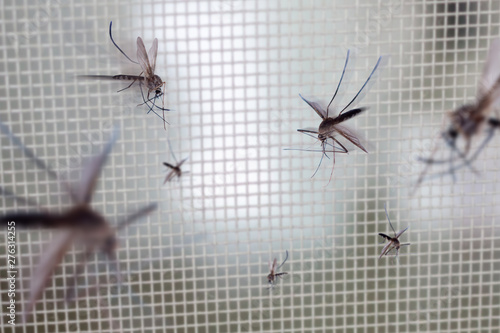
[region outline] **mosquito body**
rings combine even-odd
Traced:
[[[165,162],[162,164],[170,169],[166,176],[163,184],[165,184],[170,181],[176,177],[180,178],[181,177],[183,173],[187,173],[187,171],[183,172],[181,168],[183,164],[187,161],[189,157],[184,158],[184,159],[179,162],[176,158],[174,153],[173,152],[170,141],[168,141],[168,142],[172,156],[176,164],[175,165]]]
[[[141,37],[137,37],[137,61],[132,60],[115,42],[112,36],[112,22],[110,22],[109,32],[110,38],[114,46],[130,61],[141,66],[142,72],[138,75],[121,74],[112,76],[96,75],[86,75],[81,77],[97,79],[108,79],[124,81],[131,81],[130,85],[118,91],[120,92],[129,88],[135,83],[138,83],[140,88],[143,100],[142,104],[146,104],[149,108],[148,113],[152,111],[154,113],[166,123],[164,112],[171,110],[156,105],[155,102],[158,98],[164,97],[163,89],[166,83],[155,73],[156,61],[158,49],[158,40],[156,37],[148,53]],[[163,117],[161,116],[154,110],[155,108],[163,112]],[[147,96],[144,96],[143,85],[147,90]],[[155,93],[153,97],[150,97],[151,93]]]
[[[341,123],[358,115],[368,108],[356,108],[346,111],[350,107],[360,98],[363,91],[376,71],[380,64],[382,57],[379,58],[369,77],[355,96],[339,113],[336,117],[331,117],[329,113],[329,108],[337,95],[347,67],[349,59],[350,51],[348,51],[343,71],[336,90],[326,109],[326,110],[318,103],[309,101],[299,94],[299,95],[318,115],[322,120],[318,128],[297,129],[298,131],[315,138],[321,142],[321,148],[322,156],[318,166],[312,177],[317,173],[324,157],[328,158],[327,153],[333,153],[333,164],[335,164],[335,153],[349,153],[348,149],[337,139],[339,135],[366,153],[367,151],[361,142],[358,135],[352,130]],[[308,151],[319,151],[317,150],[312,150],[302,149]],[[333,165],[330,180],[333,174]]]
[[[181,169],[182,164],[186,161],[187,161],[188,158],[186,156],[186,158],[182,160],[178,163],[175,166],[166,162],[163,162],[164,166],[168,167],[170,170],[171,171],[167,174],[163,184],[165,184],[170,181],[174,178],[176,177],[180,178],[182,176],[183,172]]]
[[[477,157],[494,135],[494,130],[500,127],[499,119],[490,117],[491,113],[500,99],[500,38],[492,42],[479,84],[475,102],[473,103],[464,105],[449,113],[449,122],[448,129],[442,132],[441,136],[445,142],[450,148],[450,158],[446,159],[433,159],[438,147],[436,146],[432,152],[430,158],[420,158],[419,160],[427,164],[420,175],[416,185],[417,188],[424,179],[430,165],[450,163],[448,171],[437,175],[449,173],[454,177],[454,171],[458,169],[466,166],[475,171],[471,164]],[[473,139],[481,134],[485,126],[488,126],[487,136],[474,153],[471,153],[471,147]],[[464,146],[462,149],[457,146],[457,141],[460,137],[464,140]],[[462,163],[455,167],[453,163],[460,159]]]
[[[379,233],[379,236],[383,237],[384,239],[388,241],[388,242],[383,248],[381,253],[379,257],[379,259],[383,257],[384,255],[388,255],[392,250],[396,250],[396,258],[399,254],[399,250],[401,246],[408,246],[411,244],[409,243],[401,244],[399,240],[399,238],[409,227],[406,228],[396,233],[389,218],[386,207],[385,208],[384,206],[387,219],[394,233],[394,237],[389,236],[383,233]]]
[[[67,289],[66,300],[72,299],[78,276],[82,273],[86,263],[91,255],[97,251],[104,253],[113,265],[117,275],[117,280],[120,281],[120,277],[116,249],[118,243],[116,233],[136,220],[156,209],[156,203],[146,206],[125,218],[114,227],[110,225],[104,217],[93,209],[90,204],[100,172],[110,152],[116,136],[107,143],[102,153],[93,157],[85,164],[79,181],[75,184],[64,183],[74,206],[63,213],[49,211],[39,206],[37,211],[17,213],[16,212],[0,216],[0,224],[6,224],[10,221],[15,221],[18,228],[34,228],[39,227],[57,230],[56,235],[46,250],[42,255],[40,261],[31,278],[29,300],[24,310],[24,321],[33,309],[35,304],[41,296],[54,271],[63,259],[65,254],[74,243],[84,244],[85,250]],[[43,162],[33,155],[31,151],[21,143],[21,147],[27,155],[35,161],[38,166],[43,166],[50,175],[57,174],[47,167]],[[11,140],[19,145],[20,141],[9,131]],[[19,198],[21,202],[33,202],[14,196],[15,200]],[[10,193],[4,190],[3,193]]]
[[[277,271],[282,267],[287,260],[288,258],[288,251],[286,251],[286,257],[285,259],[280,266],[277,266],[277,259],[275,258],[272,263],[272,265],[269,261],[269,266],[270,272],[267,277],[271,289],[274,285],[274,284],[278,277],[282,278],[282,276],[288,274],[287,272],[282,272],[278,273]]]

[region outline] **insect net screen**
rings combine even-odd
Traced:
[[[100,176],[91,206],[106,217],[111,225],[142,206],[157,201],[158,210],[118,232],[121,283],[108,259],[96,250],[78,280],[78,296],[74,302],[65,302],[66,288],[81,262],[82,243],[72,246],[55,270],[37,304],[32,317],[22,324],[21,316],[35,268],[58,230],[16,230],[16,331],[43,332],[91,331],[246,332],[491,332],[499,329],[500,306],[499,143],[495,136],[472,165],[438,177],[449,165],[433,165],[421,186],[414,186],[425,165],[417,158],[428,157],[438,144],[438,156],[448,156],[449,150],[439,136],[445,129],[447,112],[475,99],[477,86],[491,42],[500,35],[500,4],[496,1],[242,1],[21,1],[5,0],[1,5],[0,120],[60,176],[57,180],[40,168],[3,134],[1,138],[1,187],[34,201],[49,211],[60,212],[71,207],[66,184],[76,180],[87,158],[100,152],[115,127],[120,135]],[[370,74],[379,56],[384,56],[360,104],[368,109],[347,123],[361,135],[368,154],[351,145],[348,154],[329,154],[313,177],[322,153],[286,149],[320,149],[318,141],[296,130],[320,125],[320,117],[298,96],[316,96],[326,107],[338,84],[349,48],[350,56],[341,90],[329,111],[333,117],[353,98]],[[148,51],[155,37],[159,40],[155,72],[165,81],[164,94],[154,101],[168,109],[166,126],[143,102],[138,84],[118,93],[130,83],[84,79],[78,75],[141,74],[139,66],[128,61],[112,44],[107,31],[112,20],[114,41],[135,61],[137,36],[141,36]],[[401,248],[399,259],[389,256],[378,259],[383,246],[378,233],[393,235],[384,213],[384,204],[396,231],[409,227],[400,240],[412,244]],[[289,258],[280,271],[289,273],[268,289],[269,260],[283,261],[288,250]],[[163,164],[189,157],[181,177],[163,185],[167,170]],[[1,213],[37,209],[6,194],[0,198]],[[2,327],[10,328],[8,282],[1,279]],[[0,250],[1,277],[8,276],[8,232],[4,227]],[[481,133],[473,142],[473,152],[487,134]]]

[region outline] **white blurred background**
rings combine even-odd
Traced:
[[[465,168],[457,172],[455,182],[450,176],[428,180],[411,195],[423,165],[415,160],[433,150],[447,112],[473,99],[491,40],[500,37],[500,4],[496,1],[225,1],[2,1],[1,5],[0,120],[54,169],[70,180],[86,156],[99,152],[114,125],[120,128],[120,137],[103,172],[92,206],[109,218],[110,224],[144,204],[159,202],[159,210],[120,233],[120,259],[124,282],[118,287],[103,255],[93,257],[79,284],[84,295],[74,303],[63,302],[67,280],[78,261],[77,251],[69,252],[37,304],[35,317],[16,331],[41,332],[93,331],[161,332],[492,332],[500,329],[500,257],[498,137],[494,138],[475,163],[478,175]],[[329,181],[333,160],[325,160],[315,177],[311,179],[320,159],[320,153],[283,150],[312,147],[316,141],[295,130],[319,125],[321,119],[298,95],[315,96],[326,105],[336,89],[348,48],[352,51],[343,98],[336,100],[338,107],[346,104],[363,84],[381,54],[389,59],[360,105],[370,109],[348,123],[365,137],[369,155],[355,148],[349,155],[337,154],[333,178]],[[135,60],[137,35],[143,38],[147,51],[155,38],[160,39],[156,71],[167,84],[165,107],[169,108],[167,129],[145,106],[136,107],[142,100],[137,87],[118,93],[127,83],[78,79],[78,75],[140,74],[140,69],[126,60],[111,44],[107,31],[112,20],[114,40]],[[2,136],[0,174],[2,186],[56,211],[69,207],[62,187]],[[26,302],[30,273],[53,234],[34,230],[18,232],[19,279],[17,301]],[[391,233],[383,210],[386,203],[395,229],[410,228],[400,239],[413,244],[402,249],[399,262],[390,258],[378,259],[382,246],[378,232]],[[189,156],[182,179],[164,185],[165,161],[172,162],[168,138],[178,160]],[[268,260],[282,260],[287,249],[291,255],[282,270],[289,272],[271,291],[267,289]],[[0,197],[1,212],[27,209],[10,198]],[[0,246],[0,267],[6,267],[6,246]],[[6,316],[0,316],[0,325],[8,327]],[[92,279],[97,276],[101,282],[96,289]]]

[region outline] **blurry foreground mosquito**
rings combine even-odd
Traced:
[[[163,162],[164,165],[170,169],[170,170],[167,174],[165,180],[163,184],[165,184],[170,181],[174,178],[177,177],[179,178],[184,174],[189,172],[184,172],[181,170],[181,166],[186,162],[189,157],[184,158],[184,159],[179,162],[177,160],[174,153],[173,152],[170,141],[168,141],[168,142],[172,156],[176,164],[175,166],[166,162]]]
[[[158,49],[158,39],[155,38],[149,52],[146,52],[144,43],[141,37],[137,37],[137,61],[132,60],[115,42],[112,36],[112,22],[110,22],[109,31],[110,38],[114,46],[131,62],[140,65],[142,72],[138,75],[121,74],[112,76],[96,75],[85,75],[79,77],[98,79],[109,79],[127,81],[132,81],[130,85],[118,91],[119,92],[127,89],[137,82],[139,85],[143,101],[139,106],[143,104],[147,105],[149,109],[147,113],[153,112],[160,118],[163,120],[165,129],[165,111],[171,111],[168,109],[156,105],[156,100],[161,97],[162,99],[162,105],[164,105],[164,93],[162,90],[166,84],[155,72],[156,61]],[[148,89],[147,96],[144,96],[143,85]],[[163,112],[163,117],[161,116],[154,110],[155,108]],[[151,92],[154,92],[154,96],[150,98]]]
[[[281,265],[277,267],[277,259],[275,258],[273,262],[269,262],[269,266],[270,272],[268,276],[267,275],[268,282],[270,285],[269,289],[274,287],[275,279],[278,277],[282,278],[283,274],[284,275],[289,273],[285,272],[277,273],[278,270],[284,265],[288,258],[288,252],[286,249],[286,256],[285,260],[281,263]]]
[[[500,121],[497,113],[495,118],[489,117],[492,111],[500,100],[500,38],[492,42],[477,90],[476,99],[474,103],[464,105],[453,111],[448,114],[450,124],[447,130],[442,132],[441,136],[444,141],[450,148],[450,158],[446,159],[434,159],[434,155],[439,147],[436,145],[429,158],[418,159],[426,164],[416,183],[416,189],[422,183],[428,170],[431,165],[449,164],[449,168],[446,171],[438,173],[432,176],[439,176],[450,173],[455,180],[455,171],[464,167],[468,167],[474,172],[476,172],[471,163],[476,159],[479,154],[493,137],[495,129],[500,128]],[[488,126],[487,136],[474,153],[470,152],[472,141],[474,137],[479,135],[484,126]],[[463,149],[457,146],[457,138],[463,137],[464,145]],[[455,162],[460,160],[462,162],[454,165]]]
[[[348,153],[348,149],[336,138],[337,133],[366,153],[368,152],[362,145],[358,135],[352,130],[342,124],[343,122],[356,116],[367,109],[366,107],[357,108],[345,111],[350,107],[355,105],[356,100],[361,101],[362,93],[365,88],[381,63],[382,57],[379,58],[370,75],[361,88],[351,101],[342,109],[336,117],[332,118],[329,113],[329,109],[337,94],[341,85],[348,63],[350,52],[348,49],[345,63],[341,77],[335,92],[326,109],[317,103],[309,101],[299,94],[300,97],[321,117],[322,121],[317,129],[313,128],[298,129],[298,131],[314,138],[317,138],[321,143],[321,150],[309,149],[286,149],[289,150],[297,150],[321,152],[322,156],[318,166],[311,178],[315,176],[325,156],[329,158],[327,153],[333,153],[333,164],[330,178],[330,182],[332,177],[335,163],[335,153]],[[329,140],[333,141],[330,144]]]
[[[76,268],[74,275],[69,282],[69,286],[66,293],[66,300],[70,301],[74,297],[78,276],[82,273],[89,258],[96,251],[100,251],[106,255],[114,267],[118,283],[120,283],[121,279],[116,251],[117,245],[116,233],[125,227],[156,209],[156,204],[151,204],[142,208],[120,221],[116,226],[112,227],[102,215],[92,209],[90,204],[97,182],[98,177],[116,139],[116,134],[106,145],[102,153],[89,159],[83,168],[80,181],[74,184],[65,183],[69,196],[74,204],[72,208],[62,213],[56,212],[50,212],[36,204],[40,210],[29,212],[16,212],[0,216],[0,224],[7,225],[11,220],[15,222],[16,227],[23,228],[33,228],[37,227],[54,229],[58,232],[47,249],[41,256],[40,261],[31,278],[29,300],[24,310],[24,321],[26,321],[43,292],[54,271],[63,259],[65,254],[73,243],[83,244],[86,250],[82,254],[81,261]],[[27,156],[33,159],[36,164],[42,167],[51,175],[57,174],[50,169],[14,136],[2,123],[1,130],[9,136],[14,143],[21,146]],[[14,195],[14,198],[24,203],[32,203],[34,202]],[[10,194],[10,191],[2,190],[6,194]]]
[[[409,243],[402,244],[399,242],[399,238],[409,227],[406,228],[396,233],[393,227],[388,214],[387,211],[386,206],[384,206],[385,211],[387,219],[394,233],[394,237],[391,237],[385,234],[379,232],[379,236],[383,237],[384,239],[388,241],[388,242],[383,248],[381,253],[379,257],[379,259],[383,257],[381,256],[388,255],[392,250],[396,249],[396,255],[394,256],[398,257],[400,247],[403,246],[408,246],[411,244]]]

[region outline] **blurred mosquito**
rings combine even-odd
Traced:
[[[286,256],[285,260],[281,263],[281,265],[277,267],[277,259],[275,258],[273,262],[269,262],[269,266],[270,272],[267,277],[270,287],[267,289],[275,287],[274,286],[274,284],[277,277],[283,278],[281,277],[284,275],[289,273],[285,272],[277,273],[278,270],[284,265],[288,258],[288,252],[286,249]]]
[[[179,162],[176,158],[171,146],[170,139],[168,142],[171,153],[176,165],[173,165],[166,162],[162,163],[171,170],[167,174],[165,180],[163,184],[165,184],[170,181],[174,178],[177,177],[179,178],[184,174],[189,172],[184,172],[181,170],[181,166],[187,161],[189,157],[184,158],[184,159]]]
[[[476,101],[462,106],[448,114],[449,120],[449,125],[447,130],[442,132],[441,136],[444,141],[450,148],[450,157],[447,159],[435,159],[434,155],[438,149],[438,145],[435,146],[429,158],[418,158],[427,165],[420,175],[416,184],[416,189],[422,183],[428,170],[431,165],[450,164],[449,169],[444,172],[437,173],[435,176],[439,176],[450,173],[455,180],[455,171],[466,166],[476,173],[472,163],[492,138],[496,129],[500,127],[500,122],[497,111],[495,107],[500,100],[500,38],[493,41],[490,47],[486,61],[478,87],[476,95]],[[479,135],[485,126],[488,127],[486,137],[476,150],[475,152],[471,153],[471,147],[473,138]],[[460,149],[457,145],[457,138],[462,137],[464,141],[464,147]],[[495,109],[496,113],[496,117],[490,117],[491,112]],[[459,160],[462,162],[457,165],[453,164]]]
[[[100,251],[106,255],[114,267],[118,283],[120,283],[121,279],[116,251],[118,242],[116,237],[116,233],[133,222],[156,209],[156,204],[151,204],[142,208],[120,221],[116,226],[112,227],[102,215],[92,209],[90,205],[93,193],[97,184],[98,177],[116,139],[116,135],[113,136],[100,154],[91,158],[83,167],[80,181],[74,184],[65,183],[71,199],[73,203],[73,207],[62,213],[58,212],[50,212],[35,203],[39,210],[30,212],[18,212],[10,213],[0,216],[0,223],[6,224],[10,221],[15,221],[17,227],[32,228],[38,227],[56,229],[58,232],[47,249],[42,255],[40,261],[31,278],[29,300],[24,310],[24,321],[26,321],[43,292],[54,271],[63,259],[65,254],[73,243],[83,244],[85,250],[66,291],[66,301],[72,300],[75,293],[78,277],[83,271],[91,255],[96,251]],[[38,166],[42,167],[51,175],[58,175],[39,159],[12,134],[6,127],[2,125],[2,132],[6,133],[15,144],[20,146],[28,157],[32,158]],[[34,201],[15,196],[13,197],[23,203],[33,203]],[[2,192],[9,194],[10,191],[3,190]]]
[[[313,128],[298,129],[298,131],[314,138],[318,139],[321,143],[321,150],[309,149],[286,149],[289,150],[297,150],[321,152],[322,156],[317,168],[311,178],[315,176],[325,156],[329,158],[327,153],[333,153],[333,164],[330,178],[330,182],[332,177],[335,163],[335,153],[348,153],[348,149],[336,138],[337,133],[366,153],[368,152],[361,143],[359,136],[354,131],[343,125],[341,123],[358,115],[367,109],[366,107],[357,108],[346,111],[358,98],[360,99],[362,93],[365,88],[381,63],[382,57],[379,58],[370,75],[361,88],[351,101],[342,109],[336,117],[330,118],[329,109],[337,94],[341,85],[349,60],[350,51],[348,50],[345,63],[340,80],[338,84],[335,92],[326,109],[326,110],[318,103],[309,101],[299,94],[299,95],[320,117],[322,121],[317,129]],[[329,142],[330,139],[333,143]]]
[[[408,246],[411,244],[409,243],[401,244],[399,240],[399,238],[409,227],[406,228],[396,233],[394,228],[393,227],[391,222],[387,211],[386,206],[384,206],[385,211],[387,219],[394,233],[394,237],[391,237],[385,234],[379,232],[379,236],[383,237],[384,239],[388,241],[388,242],[383,248],[381,253],[379,257],[379,259],[383,257],[384,255],[388,255],[391,251],[395,249],[396,251],[396,255],[394,256],[398,257],[400,247],[403,246]]]
[[[155,73],[156,61],[158,49],[158,40],[156,37],[148,53],[141,37],[137,37],[137,61],[132,60],[116,43],[112,36],[112,22],[110,22],[109,31],[110,38],[114,46],[131,62],[137,64],[141,67],[142,71],[139,75],[135,75],[121,74],[112,76],[96,75],[85,75],[79,77],[98,79],[109,79],[127,81],[132,81],[130,85],[118,91],[120,92],[129,88],[135,83],[138,82],[143,102],[144,103],[138,105],[146,104],[149,108],[148,113],[152,112],[163,120],[165,129],[166,129],[165,111],[171,111],[163,107],[164,103],[164,93],[161,87],[165,88],[166,83],[157,75]],[[156,105],[156,100],[161,97],[162,99],[162,107]],[[145,86],[148,90],[147,97],[144,95],[143,86]],[[155,108],[163,112],[163,117],[161,116],[154,110]],[[150,98],[151,92],[154,92],[154,96]]]

